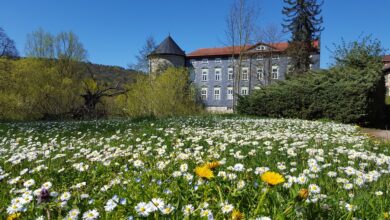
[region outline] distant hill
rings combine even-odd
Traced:
[[[117,81],[118,82],[127,83],[134,82],[137,76],[141,75],[141,73],[131,69],[126,69],[122,67],[116,66],[105,65],[99,64],[94,64],[90,62],[86,63],[89,70],[90,71],[94,74],[94,77],[98,80],[109,82]],[[91,73],[87,73],[85,74],[89,74]]]

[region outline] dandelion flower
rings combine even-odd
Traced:
[[[214,177],[214,175],[211,169],[206,165],[207,166],[199,166],[195,168],[195,171],[196,175],[202,178],[210,179]]]
[[[267,171],[261,175],[261,180],[272,186],[274,186],[282,183],[286,181],[285,180],[284,177],[280,174],[275,172]]]
[[[238,210],[234,209],[232,213],[232,218],[230,219],[235,220],[243,220],[244,218],[244,214],[242,213]]]
[[[214,169],[220,166],[222,164],[218,161],[211,161],[213,162],[209,162],[206,164],[209,169]]]
[[[298,194],[298,198],[302,200],[306,200],[308,197],[309,192],[308,189],[303,188],[299,190]]]
[[[16,220],[20,217],[21,213],[16,213],[9,215],[7,218],[7,220]]]

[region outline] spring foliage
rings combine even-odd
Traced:
[[[133,117],[147,117],[151,116],[156,117],[161,117],[179,115],[187,115],[197,113],[202,109],[197,103],[194,89],[189,83],[189,74],[187,70],[183,68],[169,68],[162,73],[156,76],[139,76],[136,83],[130,85],[126,94],[119,96],[116,100],[118,106],[122,106],[121,110],[125,115]]]

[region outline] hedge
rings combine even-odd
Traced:
[[[283,81],[279,81],[255,91],[249,96],[240,96],[238,102],[237,111],[242,114],[254,115],[283,118],[320,119],[328,119],[345,123],[352,123],[364,126],[383,126],[384,119],[385,99],[385,82],[383,72],[377,68],[367,68],[360,70],[349,68],[334,68],[329,70],[306,74],[306,75]]]

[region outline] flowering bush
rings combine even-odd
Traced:
[[[390,158],[387,145],[375,142],[360,133],[357,127],[342,124],[285,119],[218,118],[192,117],[140,121],[118,120],[90,122],[43,122],[8,124],[0,124],[0,219],[122,219],[145,218],[176,219],[330,219],[350,218],[378,219],[385,218],[390,210],[389,189]]]

